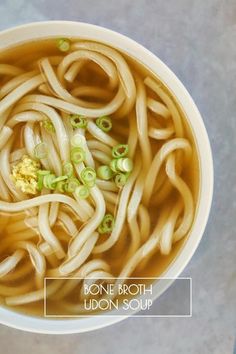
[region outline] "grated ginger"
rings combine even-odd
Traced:
[[[38,181],[38,177],[37,173],[40,168],[40,163],[32,159],[29,156],[25,155],[20,159],[22,160],[12,167],[12,173],[10,176],[16,187],[20,189],[24,193],[30,194],[34,194],[34,195],[38,193],[37,183]]]

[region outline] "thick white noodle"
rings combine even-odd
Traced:
[[[166,119],[170,118],[171,116],[170,112],[164,104],[155,100],[151,98],[148,98],[147,101],[147,107],[153,112],[162,117]]]
[[[11,165],[12,163],[14,164],[20,160],[21,160],[24,155],[26,155],[26,149],[24,148],[20,148],[22,149],[18,149],[14,151],[10,154],[10,161]]]
[[[42,139],[46,144],[49,152],[48,157],[49,162],[50,160],[50,164],[53,168],[52,170],[57,176],[61,176],[62,174],[62,167],[61,160],[54,145],[50,135],[45,129],[41,128],[41,133]]]
[[[85,50],[77,50],[79,51],[74,51],[66,56],[60,63],[58,67],[58,76],[62,82],[66,72],[70,65],[76,65],[76,74],[77,76],[78,68],[78,64],[80,60],[92,61],[99,65],[102,69],[107,75],[109,79],[109,85],[111,89],[115,88],[117,86],[118,82],[118,77],[116,68],[112,61],[107,58],[107,56],[102,55],[102,54]],[[68,77],[68,73],[67,71],[67,75]],[[73,75],[74,77],[74,72]],[[70,78],[70,73],[69,76]]]
[[[5,301],[8,306],[17,306],[30,303],[39,301],[44,299],[45,293],[44,289],[39,289],[41,290],[32,291],[25,294],[24,295],[25,291],[23,291],[23,295],[13,296],[9,296],[5,298]],[[55,293],[63,285],[64,281],[62,280],[54,280],[51,284],[47,285],[46,293],[47,297],[48,297]],[[0,287],[0,291],[1,293],[1,289]]]
[[[88,239],[94,231],[95,231],[102,221],[105,214],[106,208],[106,206],[103,195],[97,186],[95,186],[90,189],[91,196],[95,204],[95,211],[93,215],[86,225],[83,228],[74,239],[70,245],[68,251],[68,253],[70,257],[75,256],[82,246]]]
[[[180,137],[179,138],[183,137],[183,127],[181,117],[176,106],[171,98],[165,93],[160,84],[159,84],[149,77],[147,77],[144,81],[144,83],[156,93],[166,105],[172,117],[174,126],[175,127],[176,137]]]
[[[86,108],[57,98],[45,95],[38,95],[40,94],[35,95],[31,94],[22,99],[22,103],[32,102],[41,103],[48,105],[61,110],[68,113],[83,115],[92,118],[96,118],[102,116],[109,115],[115,112],[122,104],[124,100],[124,93],[122,87],[120,86],[116,94],[112,100],[106,105],[100,108]],[[1,104],[0,106],[0,113],[1,111]]]
[[[1,131],[0,134],[0,150],[2,149],[12,135],[13,134],[13,130],[7,126],[4,126]]]
[[[92,140],[87,140],[87,145],[90,150],[98,150],[103,152],[107,155],[111,157],[111,148],[105,144],[99,141],[95,140],[90,139]]]
[[[136,77],[137,87],[136,109],[137,129],[137,130],[139,142],[142,154],[143,164],[143,168],[145,172],[148,170],[151,163],[152,157],[151,147],[150,142],[148,135],[148,125],[146,101],[146,93],[144,85],[140,78]]]
[[[24,253],[26,253],[22,250],[16,250],[13,255],[9,256],[3,260],[0,264],[0,278],[3,277],[12,271],[22,259],[24,257]]]
[[[171,212],[169,217],[166,222],[163,228],[161,237],[160,242],[160,252],[163,254],[168,255],[170,252],[172,247],[174,231],[176,224],[176,222],[182,210],[183,206],[182,200],[179,200],[179,201],[175,206]]]
[[[2,130],[10,114],[11,110],[11,108],[9,108],[9,109],[5,111],[1,114],[0,125],[0,131]]]
[[[87,128],[90,134],[98,140],[107,145],[111,147],[113,147],[118,144],[118,142],[117,140],[113,138],[109,135],[101,130],[96,124],[89,120]]]
[[[158,128],[150,127],[148,131],[148,133],[149,137],[153,138],[157,140],[164,140],[168,139],[174,135],[174,129],[172,124],[170,122],[166,128]]]
[[[96,181],[97,186],[102,190],[113,191],[111,192],[116,192],[118,191],[118,187],[116,185],[113,181],[108,181],[102,180],[97,178]]]
[[[65,257],[65,253],[62,246],[59,241],[55,234],[53,232],[50,226],[49,221],[49,203],[45,203],[45,204],[40,205],[39,209],[38,220],[38,225],[40,233],[46,242],[48,242],[56,254],[59,259]]]
[[[40,103],[30,102],[27,103],[22,105],[20,105],[15,109],[15,113],[23,112],[28,110],[32,110],[43,113],[44,114],[50,119],[54,126],[56,132],[56,136],[59,143],[58,144],[60,151],[60,156],[62,160],[62,163],[69,161],[69,141],[67,133],[65,127],[61,118],[55,109]]]
[[[97,241],[99,235],[97,232],[93,232],[83,245],[80,250],[75,253],[72,258],[70,258],[63,263],[62,264],[59,268],[59,273],[63,275],[67,275],[71,273],[77,269],[84,263],[91,253]]]
[[[98,150],[91,150],[91,151],[93,158],[101,164],[104,165],[108,165],[108,167],[111,161],[111,157],[107,155],[107,154],[102,151]]]
[[[125,93],[126,99],[123,105],[120,110],[116,112],[116,116],[123,118],[131,111],[134,105],[136,96],[136,89],[134,80],[131,72],[128,65],[123,57],[120,53],[113,49],[102,44],[98,43],[82,41],[73,44],[73,48],[80,49],[85,49],[91,51],[100,53],[104,55],[114,62],[117,68],[119,74],[119,78],[123,87]]]
[[[146,207],[144,205],[140,204],[139,206],[138,213],[139,218],[140,230],[141,241],[144,242],[147,240],[150,234],[151,224],[150,216],[148,211]]]
[[[33,71],[29,72],[19,75],[8,81],[3,85],[0,88],[0,99],[1,99],[10,92],[23,83],[28,79],[34,77],[37,73],[37,71]]]
[[[126,216],[127,204],[134,183],[140,171],[141,165],[139,161],[136,161],[135,166],[135,167],[123,189],[120,195],[119,203],[116,217],[116,221],[113,229],[108,239],[94,248],[93,253],[100,253],[106,251],[112,247],[116,242],[118,239],[125,221]]]
[[[56,300],[59,300],[65,297],[73,291],[78,285],[78,284],[83,280],[81,279],[86,277],[91,273],[96,270],[102,270],[108,272],[110,269],[109,265],[103,260],[101,259],[94,259],[90,261],[89,261],[81,266],[78,271],[75,272],[73,276],[74,279],[68,279],[66,283],[60,291],[60,292],[52,297]]]
[[[11,179],[10,177],[11,171],[10,164],[9,159],[10,161],[10,153],[13,142],[13,140],[14,136],[12,136],[5,145],[3,149],[1,150],[0,155],[0,172],[4,181],[8,188],[11,195],[12,195],[18,200],[22,200],[26,199],[26,195],[18,189],[16,188],[14,183]]]
[[[48,82],[52,90],[57,96],[65,101],[69,102],[76,105],[79,105],[86,108],[86,106],[88,107],[92,107],[93,103],[88,104],[90,103],[89,102],[85,105],[83,100],[77,98],[73,96],[63,87],[61,83],[58,79],[54,71],[47,58],[46,58],[41,61],[41,66]],[[95,106],[96,108],[96,103]]]
[[[146,206],[149,202],[156,180],[156,178],[163,162],[167,157],[168,155],[174,151],[179,149],[183,149],[186,153],[186,156],[188,159],[192,151],[191,146],[187,139],[180,138],[176,138],[166,142],[156,154],[153,160],[150,168],[146,177],[143,195],[143,201]]]
[[[44,79],[41,74],[39,75],[34,76],[36,77],[31,78],[20,85],[12,91],[0,101],[0,114],[4,113],[4,112],[14,104],[21,98],[28,93],[33,90],[41,84],[44,80]]]
[[[182,220],[182,221],[178,227],[175,231],[173,237],[173,242],[175,242],[181,239],[189,230],[192,224],[193,219],[194,215],[194,209],[193,198],[190,190],[188,186],[184,180],[179,176],[176,174],[175,163],[175,157],[172,153],[172,155],[170,155],[167,161],[166,167],[166,171],[171,183],[172,183],[174,187],[178,190],[183,200],[184,206],[184,214]]]
[[[135,153],[138,141],[137,123],[136,119],[135,114],[131,114],[129,118],[129,135],[127,145],[128,143],[129,149],[129,156],[130,158],[134,158]]]
[[[11,203],[3,201],[0,201],[0,211],[7,212],[9,213],[23,211],[27,209],[47,203],[54,202],[58,202],[63,203],[67,205],[74,210],[79,220],[81,220],[80,217],[80,210],[76,201],[72,198],[66,195],[60,194],[54,193],[56,194],[49,194],[32,198],[33,199],[28,199],[23,201],[15,202],[11,202]]]

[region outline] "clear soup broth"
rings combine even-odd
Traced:
[[[199,166],[194,138],[183,111],[167,87],[148,69],[125,54],[104,44],[87,41],[60,39],[52,39],[23,44],[0,53],[0,300],[2,305],[31,315],[43,316],[44,277],[97,277],[97,282],[104,277],[126,277],[157,277],[164,274],[181,250],[193,224],[198,201],[199,179]],[[81,300],[76,286],[70,286],[67,280],[56,286],[52,279],[48,293],[48,302],[53,304],[55,311],[68,305],[72,314],[74,308]]]

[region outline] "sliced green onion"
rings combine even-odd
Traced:
[[[85,157],[85,151],[80,147],[74,147],[71,151],[71,158],[72,162],[76,163],[77,164],[83,161],[84,161]]]
[[[57,183],[68,179],[68,176],[66,175],[64,176],[60,176],[55,178],[54,182]]]
[[[81,199],[85,199],[89,197],[90,193],[89,188],[87,186],[81,185],[77,187],[75,191],[76,198],[77,197]]]
[[[113,215],[109,214],[106,214],[103,219],[99,227],[98,226],[98,231],[100,234],[109,233],[113,231],[115,221]]]
[[[104,180],[108,180],[112,178],[113,176],[113,172],[111,168],[109,166],[103,165],[104,166],[100,166],[97,170],[97,173],[98,177]]]
[[[72,147],[84,147],[84,146],[86,143],[85,137],[83,135],[79,134],[75,134],[71,139],[71,143]]]
[[[118,188],[122,188],[126,183],[128,178],[128,175],[123,173],[118,173],[115,177],[114,181]]]
[[[112,161],[111,159],[110,166],[111,170],[114,172],[118,172],[117,169],[117,161],[118,160],[114,159]]]
[[[63,174],[69,176],[67,177],[71,177],[73,174],[74,170],[73,165],[69,162],[68,162],[64,164],[63,167]]]
[[[37,173],[39,176],[44,176],[50,174],[50,171],[48,170],[38,170]]]
[[[101,130],[105,132],[109,132],[112,128],[112,122],[110,117],[104,116],[102,117],[100,117],[96,119],[96,124]]]
[[[112,156],[115,158],[119,158],[127,156],[128,152],[129,148],[128,150],[128,145],[126,144],[119,144],[115,146],[112,149]]]
[[[49,175],[50,173],[50,171],[44,170],[41,170],[37,171],[38,178],[37,185],[37,187],[40,192],[42,190],[44,185],[43,184],[44,176]]]
[[[80,174],[80,177],[83,183],[84,184],[89,187],[93,187],[95,185],[96,177],[96,173],[94,169],[90,167],[87,167],[83,169]]]
[[[56,183],[56,188],[59,192],[64,193],[65,191],[66,180],[68,180],[68,176],[67,175],[65,176],[60,176],[55,178],[54,183]]]
[[[56,189],[58,191],[61,193],[64,193],[65,192],[65,188],[66,182],[64,180],[60,180],[62,181],[57,182]]]
[[[55,128],[52,122],[48,119],[43,121],[42,120],[42,125],[44,128],[46,130],[50,133],[55,133]]]
[[[36,159],[43,159],[47,157],[48,155],[48,148],[46,143],[42,142],[42,143],[37,144],[34,149],[34,155]]]
[[[54,182],[56,178],[57,177],[53,174],[48,174],[44,176],[43,180],[43,184],[45,188],[53,190],[56,188],[57,184],[58,183]]]
[[[38,191],[42,191],[43,187],[43,176],[38,176],[37,187]]]
[[[75,128],[84,128],[84,130],[87,126],[87,121],[85,117],[80,115],[75,114],[71,114],[73,115],[70,115],[70,119],[71,125]]]
[[[57,40],[57,45],[58,49],[64,52],[68,51],[70,48],[70,41],[68,39],[62,38]]]
[[[72,177],[68,179],[65,185],[65,191],[69,193],[73,193],[80,184],[79,180],[77,178],[73,177]]]
[[[133,168],[133,161],[129,158],[119,158],[121,159],[117,159],[117,161],[116,165],[117,169],[121,171],[122,172],[131,172]]]

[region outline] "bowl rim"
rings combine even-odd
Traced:
[[[184,112],[195,137],[197,147],[201,178],[201,182],[199,188],[199,203],[193,226],[188,238],[182,248],[176,259],[172,262],[165,274],[165,278],[170,278],[166,285],[161,287],[156,283],[154,289],[153,300],[160,296],[182,272],[192,257],[203,235],[209,215],[212,201],[214,180],[213,171],[213,162],[210,144],[206,129],[200,113],[188,91],[174,73],[155,55],[143,46],[135,41],[124,35],[106,28],[92,24],[80,22],[68,21],[44,21],[30,23],[14,27],[0,32],[0,50],[6,49],[24,42],[46,38],[61,37],[65,37],[87,39],[102,42],[121,50],[145,65],[150,70],[160,78],[160,79],[174,95],[180,104]],[[54,320],[35,317],[17,313],[8,309],[0,308],[0,323],[21,330],[38,333],[51,334],[61,334],[80,333],[93,330],[107,326],[120,321],[128,317],[133,313],[129,313],[127,316],[113,317],[93,317],[84,319],[62,320]]]

